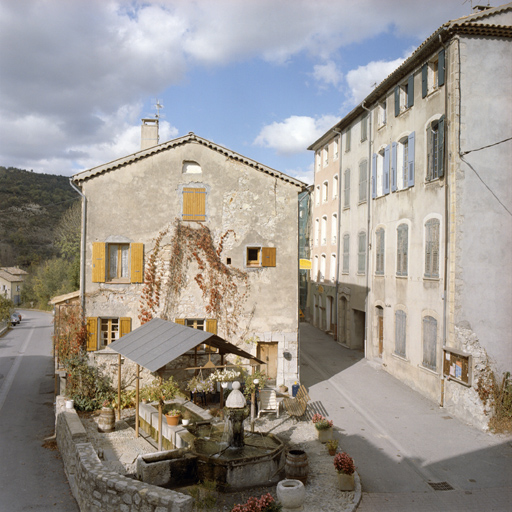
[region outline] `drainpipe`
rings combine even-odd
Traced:
[[[339,313],[338,309],[339,303],[340,265],[341,231],[341,204],[342,182],[342,133],[333,129],[333,132],[339,135],[338,156],[339,161],[338,184],[338,203],[337,232],[336,234],[337,238],[336,251],[337,251],[335,292],[336,302],[336,309],[335,307],[337,318],[336,317],[337,332],[336,341],[338,342],[339,337],[338,333],[339,323]]]
[[[370,255],[371,245],[370,241],[371,229],[371,209],[372,205],[371,188],[371,164],[372,160],[371,156],[372,138],[372,111],[364,105],[365,101],[363,101],[360,106],[368,112],[368,118],[369,122],[368,129],[368,146],[367,187],[367,240],[366,263],[366,285],[365,308],[365,327],[364,350],[364,357],[367,358],[367,346],[370,317],[369,305],[368,304],[370,265]]]
[[[81,313],[83,318],[85,314],[85,262],[86,242],[85,238],[86,230],[86,197],[79,188],[75,186],[71,177],[69,181],[72,188],[79,193],[82,198],[82,215],[81,238],[81,245],[80,268],[80,295]]]

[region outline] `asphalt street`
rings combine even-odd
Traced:
[[[21,310],[22,322],[0,336],[0,512],[42,511],[69,512],[79,511],[71,493],[56,444],[51,438],[54,433],[54,373],[52,353],[52,316],[47,313]]]

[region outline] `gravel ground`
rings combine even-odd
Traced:
[[[264,414],[255,424],[255,430],[261,432],[270,432],[276,435],[286,443],[289,448],[304,450],[308,457],[309,471],[304,508],[305,512],[350,512],[355,510],[361,494],[359,478],[356,474],[356,492],[340,492],[337,487],[337,477],[333,464],[333,457],[328,454],[326,448],[317,439],[316,431],[311,421],[296,421],[290,418],[286,414],[276,418],[275,414]],[[98,414],[81,414],[81,418],[90,439],[106,468],[128,476],[135,474],[135,465],[138,455],[156,451],[155,447],[142,438],[135,439],[133,426],[134,422],[134,410],[123,410],[122,419],[116,423],[116,431],[108,434],[98,432],[97,427]],[[216,511],[229,511],[234,504],[246,502],[249,497],[254,496],[258,497],[269,492],[276,498],[276,486],[251,489],[234,493],[219,493]],[[343,449],[341,433],[335,431],[335,438],[340,441],[339,451]]]

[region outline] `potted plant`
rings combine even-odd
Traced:
[[[340,490],[345,491],[353,491],[355,486],[354,481],[354,477],[355,467],[353,459],[347,453],[343,452],[336,455],[333,462],[338,475],[338,479]]]
[[[326,418],[317,413],[312,416],[312,421],[317,431],[319,442],[326,443],[327,441],[332,439],[332,433],[333,421]]]
[[[186,426],[190,423],[191,418],[189,417],[191,416],[189,411],[186,409],[182,414],[182,423],[185,427]]]
[[[334,439],[331,439],[326,442],[326,447],[328,451],[329,455],[333,456],[337,453],[336,452],[338,445],[338,441]]]
[[[166,416],[167,424],[170,426],[177,426],[179,422],[179,419],[181,415],[181,411],[177,409],[172,409],[164,416]]]
[[[288,389],[288,387],[283,383],[284,384],[280,384],[278,388],[280,393],[287,393]]]

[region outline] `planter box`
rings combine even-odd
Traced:
[[[329,440],[333,439],[333,429],[331,426],[331,428],[319,430],[317,428],[318,439],[320,442],[324,444]]]

